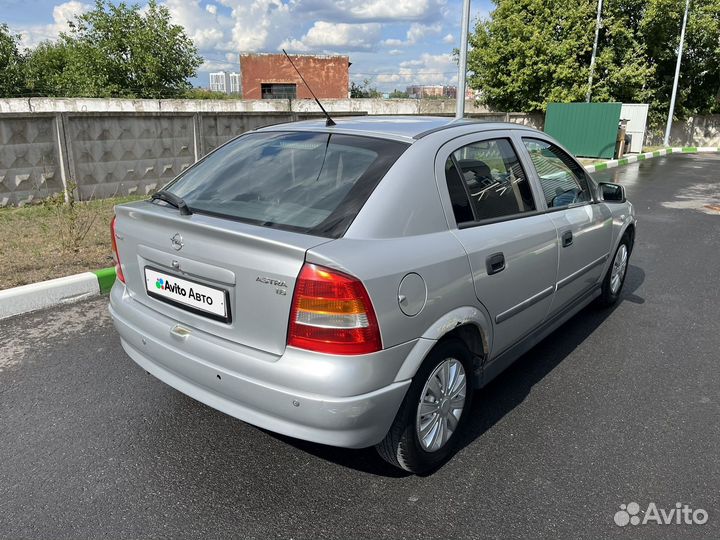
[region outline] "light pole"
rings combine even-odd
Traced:
[[[601,26],[601,19],[603,0],[598,0],[598,4],[597,13],[595,34],[593,47],[589,70],[588,84],[588,88],[586,96],[586,102],[590,102],[591,98],[593,77],[599,37],[599,33]]]
[[[467,65],[467,56],[470,10],[470,0],[464,0],[461,27],[461,39],[458,72],[458,82],[456,96],[456,112],[455,119],[463,118],[464,114],[465,100],[465,92]]]
[[[688,15],[690,4],[690,0],[686,0],[685,10],[681,30],[675,74],[666,128],[663,145],[668,147],[676,99],[676,96],[678,87],[684,41]]]

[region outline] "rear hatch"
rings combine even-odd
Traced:
[[[116,207],[116,233],[118,253],[129,292],[140,303],[169,316],[182,325],[202,330],[228,340],[278,356],[285,350],[292,295],[308,249],[342,236],[383,176],[408,145],[392,141],[339,134],[292,132],[261,132],[244,135],[213,152],[166,187],[164,200],[144,201]]]
[[[278,355],[285,350],[287,325],[295,281],[303,264],[307,250],[330,240],[323,238],[285,231],[269,229],[204,215],[181,216],[176,209],[146,202],[116,208],[116,229],[118,249],[128,289],[137,301],[172,318],[184,326],[200,329],[233,342]],[[218,296],[227,298],[226,307],[220,304]],[[210,296],[214,301],[209,307],[204,297]],[[166,295],[161,287],[171,285]],[[220,312],[221,306],[225,308],[225,317]]]

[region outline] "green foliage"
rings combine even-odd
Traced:
[[[410,95],[406,92],[395,89],[389,94],[389,98],[393,99],[397,99],[408,98],[409,96]]]
[[[691,4],[682,61],[682,68],[675,113],[679,117],[686,117],[697,113],[720,112],[720,0],[693,0]],[[646,40],[648,62],[655,66],[656,76],[653,86],[653,97],[651,109],[662,109],[663,115],[667,115],[667,108],[670,98],[677,56],[680,30],[684,8],[684,2],[673,0],[650,0],[639,29]]]
[[[63,40],[56,42],[46,41],[41,43],[26,55],[24,69],[24,82],[27,95],[36,96],[64,97],[83,96],[91,97],[96,94],[86,91],[86,82],[95,79],[84,74],[80,60],[77,56],[75,47]]]
[[[20,39],[18,35],[11,34],[6,24],[0,24],[0,96],[11,96],[19,95],[22,87],[22,68],[23,58],[19,51],[18,44]]]
[[[549,102],[584,101],[594,33],[597,4],[595,0],[518,0],[495,0],[496,6],[489,19],[480,21],[470,39],[472,49],[469,54],[468,67],[473,73],[469,79],[470,87],[482,90],[482,101],[501,110],[544,111]],[[667,113],[674,72],[684,2],[680,0],[605,0],[592,93],[592,101],[641,102],[651,104],[651,120],[657,122]],[[717,111],[720,86],[720,0],[693,0],[688,27],[676,113],[680,116]]]
[[[234,99],[241,99],[241,94],[229,94],[222,92],[213,91],[202,88],[193,87],[184,92],[181,97],[188,99],[217,99],[221,100]]]
[[[178,95],[190,87],[187,79],[195,75],[202,61],[192,41],[187,37],[183,28],[170,22],[170,13],[167,7],[158,5],[155,0],[151,0],[143,14],[138,5],[128,6],[122,3],[115,5],[107,0],[96,0],[95,9],[80,15],[71,25],[71,32],[62,38],[75,46],[75,53],[85,69],[93,74],[86,82],[87,91],[99,95],[111,95],[129,97],[158,98]]]
[[[601,102],[646,103],[652,98],[653,82],[655,75],[654,65],[648,61],[645,40],[639,28],[647,0],[607,0],[604,4],[602,24],[599,38],[592,93],[592,100]],[[595,22],[594,17],[589,24],[594,32]],[[587,81],[584,82],[584,91],[587,92]]]
[[[137,5],[130,6],[121,2],[116,5],[108,0],[96,0],[95,7],[69,23],[70,31],[62,34],[56,42],[46,41],[20,59],[23,84],[16,77],[12,83],[0,83],[0,95],[28,95],[82,97],[162,98],[183,96],[191,87],[187,79],[194,76],[203,60],[182,27],[171,23],[169,10],[153,0],[143,10]],[[0,79],[7,79],[7,73],[12,71],[2,59],[13,58],[12,35],[8,41],[7,27],[0,27]],[[16,39],[14,56],[18,57]]]
[[[370,86],[370,82],[369,79],[364,79],[362,84],[358,84],[352,81],[350,87],[350,98],[377,98],[382,97],[382,93],[375,88]]]
[[[490,19],[478,22],[475,34],[470,37],[472,48],[468,56],[468,68],[475,73],[469,79],[469,86],[483,90],[483,101],[501,110],[514,111],[544,111],[548,102],[580,101],[584,96],[594,29],[587,23],[592,17],[592,3],[585,0],[497,0],[497,6]]]

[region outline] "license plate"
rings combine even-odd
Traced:
[[[188,280],[151,267],[144,267],[146,290],[148,295],[195,313],[226,322],[230,322],[229,304],[227,291]]]

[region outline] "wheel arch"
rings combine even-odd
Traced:
[[[625,235],[629,235],[629,251],[631,255],[634,246],[635,238],[636,226],[634,221],[631,222],[627,224],[627,225],[621,233],[619,237],[618,243]]]
[[[491,349],[492,341],[492,328],[489,317],[482,311],[475,307],[467,306],[451,311],[439,319],[424,332],[405,360],[398,373],[396,381],[405,380],[414,377],[417,371],[435,345],[442,340],[457,338],[467,346],[473,357],[474,375],[479,383],[483,363]]]

